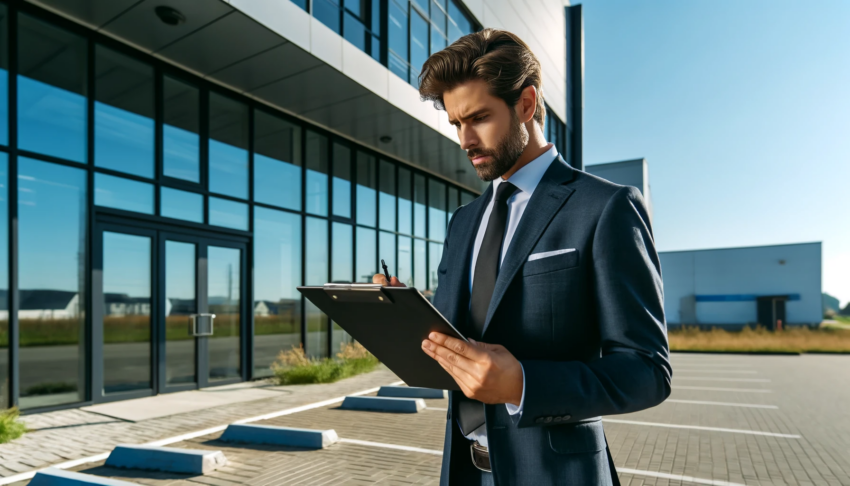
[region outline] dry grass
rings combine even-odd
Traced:
[[[839,353],[850,353],[850,330],[838,329],[812,329],[805,327],[793,327],[777,332],[770,331],[764,328],[745,328],[739,333],[716,328],[707,331],[694,327],[686,327],[668,332],[671,351],[710,351],[714,352],[791,353],[816,352]]]
[[[354,343],[341,343],[341,351],[336,355],[337,359],[328,358],[320,360],[308,358],[305,353],[303,347],[293,347],[287,351],[281,351],[271,368],[280,385],[315,383],[330,383],[359,374],[372,371],[380,362],[360,344],[355,342]]]

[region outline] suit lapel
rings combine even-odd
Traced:
[[[559,156],[549,167],[540,181],[526,207],[501,266],[488,310],[482,335],[486,332],[496,310],[508,287],[523,264],[549,223],[570,196],[575,190],[563,185],[575,178],[574,169],[570,168]]]

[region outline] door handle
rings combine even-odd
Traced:
[[[207,313],[202,313],[200,314],[194,314],[190,315],[189,329],[189,333],[194,336],[213,336],[213,323],[216,316],[215,314]]]

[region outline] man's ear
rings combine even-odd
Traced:
[[[534,86],[528,86],[522,90],[520,97],[515,107],[518,117],[522,123],[529,123],[533,118],[536,110],[538,94]]]

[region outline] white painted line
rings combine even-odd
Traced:
[[[743,429],[737,429],[721,428],[698,426],[672,424],[648,422],[614,419],[610,419],[602,418],[603,422],[637,425],[651,426],[669,428],[686,429],[712,431],[725,432],[764,436],[789,438],[798,439],[802,437],[798,435],[756,431]]]
[[[676,389],[699,390],[710,391],[729,391],[736,392],[759,393],[772,393],[772,390],[760,389],[753,389],[731,388],[704,387],[694,386],[682,386],[674,385],[673,388]]]
[[[262,415],[239,420],[231,423],[241,424],[260,421],[322,407],[341,402],[346,398],[343,396]],[[149,446],[163,446],[207,435],[225,430],[228,424],[184,434],[143,444]],[[49,466],[60,469],[66,469],[107,459],[110,452],[99,454]],[[37,473],[48,468],[41,468],[35,470],[4,478],[0,478],[0,486],[30,479]],[[346,395],[351,396],[364,395],[377,392],[381,387],[375,387]],[[389,384],[389,386],[396,386],[404,383],[402,380]]]
[[[766,383],[771,382],[771,379],[751,378],[733,378],[711,377],[701,377],[679,376],[674,376],[674,380],[681,380],[704,381],[716,381],[739,382],[743,382]]]
[[[425,410],[431,410],[444,411],[448,411],[448,408],[432,407],[428,407],[426,406]]]
[[[656,472],[638,470],[634,469],[617,467],[617,472],[639,476],[644,476],[667,479],[698,484],[717,486],[747,486],[740,483],[736,483],[718,480],[704,479],[689,476]]]
[[[672,399],[667,399],[664,403],[668,402],[679,403],[693,404],[708,405],[729,406],[749,408],[777,409],[780,407],[773,405],[747,404],[743,403],[722,402],[708,401],[686,400]]]
[[[742,374],[757,374],[759,371],[749,370],[733,370],[717,369],[695,368],[691,368],[675,367],[674,372],[702,373],[719,373]]]
[[[406,446],[392,444],[382,443],[352,439],[340,438],[338,442],[348,443],[367,446],[385,448],[413,452],[417,452],[436,455],[443,455],[442,451]]]

